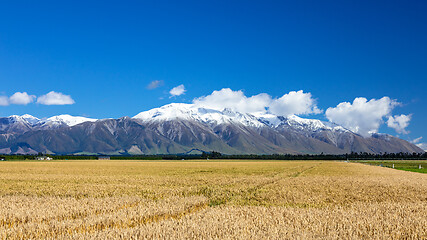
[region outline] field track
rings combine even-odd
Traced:
[[[130,239],[325,239],[427,239],[427,174],[399,170],[362,164],[326,161],[240,161],[61,161],[39,162],[0,162],[0,239]]]

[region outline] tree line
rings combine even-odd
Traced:
[[[243,159],[276,160],[370,160],[375,159],[398,160],[427,159],[427,152],[421,153],[406,153],[402,152],[398,153],[387,153],[375,154],[363,152],[355,152],[344,154],[301,154],[297,155],[293,154],[265,154],[261,155],[257,154],[252,154],[230,155],[220,153],[220,152],[213,151],[211,152],[204,152],[201,154],[174,154],[152,155],[113,155],[108,157],[113,160],[173,160],[210,159]],[[54,160],[95,160],[102,155],[53,155],[47,154],[45,155],[41,154],[35,155],[0,155],[0,159],[9,160],[31,160],[35,159],[39,156],[44,156],[52,158]]]

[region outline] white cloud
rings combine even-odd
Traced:
[[[322,111],[317,108],[315,100],[312,97],[311,93],[305,93],[301,90],[299,91],[292,91],[288,93],[279,98],[272,101],[269,109],[271,113],[283,116],[307,114],[318,114]]]
[[[417,146],[422,149],[422,150],[427,151],[427,143],[421,142],[420,142],[423,138],[424,137],[421,137],[417,138],[411,141],[411,143],[415,144]]]
[[[353,103],[343,102],[333,108],[331,107],[327,109],[325,114],[329,121],[339,124],[349,129],[354,132],[361,134],[363,136],[370,136],[370,133],[376,133],[383,122],[383,117],[388,116],[395,106],[399,105],[399,103],[393,100],[388,97],[384,97],[378,100],[372,99],[368,102],[366,98],[360,97],[354,99]]]
[[[193,100],[193,103],[202,107],[215,109],[219,110],[223,110],[225,108],[229,108],[236,111],[248,113],[263,111],[265,111],[266,106],[270,103],[271,97],[267,94],[263,93],[250,97],[246,97],[242,91],[234,91],[229,88],[224,88],[218,91],[213,91],[210,95],[197,98]]]
[[[147,85],[147,87],[146,88],[150,90],[157,88],[163,85],[164,81],[162,80],[155,80],[151,82]]]
[[[407,134],[408,132],[404,129],[408,126],[411,119],[411,115],[407,115],[401,114],[402,115],[389,116],[387,122],[387,126],[394,129],[398,133]]]
[[[0,106],[8,106],[9,104],[9,98],[6,96],[0,96]]]
[[[222,110],[225,108],[229,108],[237,111],[246,113],[269,112],[274,114],[283,116],[317,113],[322,112],[317,108],[314,98],[313,100],[310,93],[303,93],[303,91],[299,91],[297,92],[293,91],[277,99],[273,99],[270,95],[263,93],[248,97],[240,90],[238,91],[234,91],[228,88],[225,88],[218,91],[214,91],[212,94],[194,99],[193,103],[200,106],[213,109]]]
[[[180,85],[175,87],[170,90],[169,93],[172,95],[169,97],[179,96],[185,93],[186,89],[185,91],[185,88],[183,84]]]
[[[74,104],[75,102],[71,97],[70,95],[67,95],[57,92],[52,91],[48,93],[39,97],[38,96],[37,103],[45,105],[67,105]]]
[[[417,144],[416,145],[416,146],[427,152],[427,143],[419,143]]]
[[[33,102],[36,97],[37,96],[31,95],[29,95],[25,92],[16,92],[9,98],[9,102],[12,104],[22,105],[26,105],[32,102]]]

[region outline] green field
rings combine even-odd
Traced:
[[[427,160],[360,160],[358,161],[352,161],[355,162],[384,167],[393,168],[393,164],[394,165],[394,169],[423,173],[427,173]]]
[[[427,239],[427,175],[364,164],[328,161],[205,161],[72,161],[10,161],[0,162],[0,239],[243,239]]]

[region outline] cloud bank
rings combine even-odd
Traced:
[[[66,95],[59,92],[56,92],[52,91],[48,93],[39,97],[38,96],[37,103],[45,105],[67,105],[74,104],[75,102],[71,97],[70,95]]]
[[[390,115],[391,111],[399,104],[397,101],[393,100],[388,97],[384,97],[380,99],[372,99],[368,101],[367,98],[359,97],[354,99],[353,103],[345,102],[340,103],[335,107],[331,107],[327,109],[325,114],[328,120],[336,123],[364,136],[368,136],[372,133],[376,133],[383,122],[383,118]]]
[[[253,114],[261,112],[268,112],[273,114],[282,116],[299,115],[316,114],[321,113],[316,104],[316,101],[312,98],[311,93],[304,93],[302,90],[298,91],[292,91],[279,98],[272,98],[269,94],[263,93],[248,97],[241,90],[237,91],[234,91],[229,88],[225,88],[218,91],[214,91],[212,94],[194,99],[193,103],[200,106],[219,110],[223,110],[225,108],[229,108],[236,111]]]
[[[209,95],[193,99],[193,104],[203,107],[220,110],[227,108],[241,112],[254,114],[259,113],[269,113],[281,116],[318,114],[322,113],[311,93],[306,93],[302,90],[289,92],[278,98],[274,98],[268,94],[262,93],[251,96],[246,96],[242,90],[234,91],[229,88],[224,88],[218,91],[214,91]],[[400,103],[388,97],[384,97],[380,99],[373,99],[369,100],[363,97],[359,97],[354,99],[352,103],[348,102],[341,102],[335,107],[330,107],[326,110],[325,115],[327,119],[363,136],[369,136],[373,133],[377,132],[382,124],[386,123],[388,127],[394,129],[397,133],[406,134],[409,132],[405,129],[409,126],[412,114],[391,116],[392,111],[395,107],[400,105]]]
[[[169,92],[171,96],[169,97],[173,97],[183,95],[186,91],[186,90],[183,84],[180,85],[175,87],[170,90]]]
[[[424,138],[422,137],[418,137],[420,138],[417,138],[411,141],[411,143],[415,144],[417,146],[422,149],[422,150],[427,151],[427,143],[423,142],[420,141]]]

